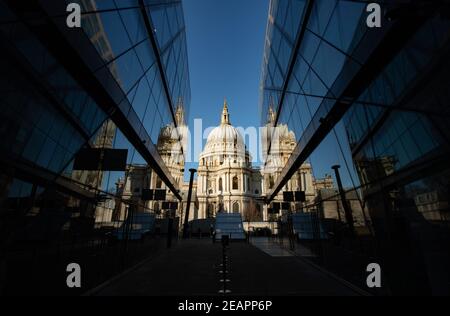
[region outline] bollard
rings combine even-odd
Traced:
[[[228,294],[232,292],[228,289],[227,290],[227,285],[230,281],[230,279],[228,279],[228,270],[227,261],[228,257],[226,255],[226,250],[229,243],[229,236],[225,235],[222,235],[221,242],[222,240],[222,262],[221,267],[222,265],[222,269],[220,272],[222,275],[222,279],[218,280],[223,284],[223,288],[217,293],[224,294]]]

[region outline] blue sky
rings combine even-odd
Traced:
[[[219,125],[224,96],[228,100],[232,122],[236,126],[259,126],[259,117],[255,116],[255,111],[258,107],[259,93],[259,83],[265,31],[268,13],[268,0],[229,0],[225,1],[213,0],[185,0],[183,4],[185,13],[190,73],[192,96],[190,114],[190,123],[197,117],[202,117],[206,126]]]
[[[259,86],[265,33],[268,14],[269,0],[183,0],[186,27],[192,98],[189,116],[189,126],[192,134],[194,118],[203,118],[203,128],[220,124],[220,116],[224,97],[228,101],[232,125],[239,127],[260,126],[259,103]],[[310,158],[316,177],[322,177],[326,174],[332,174],[331,165],[338,163],[342,165],[341,171],[344,185],[351,185],[349,174],[345,167],[345,163],[335,139],[334,135],[329,135]],[[346,155],[347,161],[351,164],[351,159],[348,148],[348,144],[342,142]],[[341,139],[345,139],[343,127],[339,125],[336,130]],[[187,163],[186,170],[197,167],[197,163]],[[187,171],[185,179],[189,180]]]
[[[268,14],[269,0],[229,0],[225,1],[213,0],[185,0],[183,3],[185,16],[192,97],[189,118],[190,131],[193,131],[193,121],[197,118],[203,118],[203,128],[219,125],[221,112],[224,98],[226,98],[229,105],[231,123],[235,126],[260,126],[258,105],[259,99],[259,84],[264,38]],[[189,164],[186,169],[193,166],[197,164]]]

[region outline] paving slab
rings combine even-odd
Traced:
[[[255,245],[242,242],[231,242],[227,254],[229,258],[229,287],[234,295],[257,295],[266,296],[289,295],[359,295],[356,291],[310,264],[280,248],[275,244],[271,245],[263,240],[251,240]],[[160,296],[171,295],[190,296],[217,295],[221,288],[220,275],[222,256],[222,247],[220,243],[213,244],[210,239],[191,239],[179,241],[173,248],[146,262],[134,270],[100,288],[94,295],[139,295]]]

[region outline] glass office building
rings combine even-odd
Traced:
[[[157,144],[161,131],[169,125],[175,134],[180,121],[176,119],[176,112],[186,118],[189,112],[190,94],[189,74],[182,2],[165,2],[149,0],[96,0],[29,2],[1,0],[0,5],[0,96],[0,146],[1,150],[0,177],[0,283],[8,294],[20,288],[30,275],[45,275],[46,269],[52,269],[45,254],[58,242],[58,249],[64,253],[64,240],[79,240],[84,233],[91,235],[99,222],[125,221],[131,205],[121,208],[123,187],[119,187],[127,178],[125,165],[146,165],[176,198],[180,198],[179,187],[159,154]],[[69,28],[66,23],[68,3],[78,2],[82,10],[81,28]],[[99,152],[101,163],[93,168],[85,166]],[[77,166],[76,160],[81,151],[88,152],[87,160]],[[25,262],[35,266],[33,274],[22,274]],[[106,267],[96,266],[90,272],[94,274]],[[42,283],[36,282],[34,290],[38,291]],[[124,165],[116,165],[117,160],[124,159]],[[182,142],[177,147],[183,149]],[[96,238],[94,244],[101,243]]]
[[[297,147],[276,179],[267,200],[272,200],[304,161],[311,161],[314,168],[319,154],[322,161],[328,161],[330,173],[333,164],[341,164],[341,174],[345,175],[344,192],[357,194],[362,209],[366,211],[367,238],[358,233],[356,239],[372,241],[372,250],[368,256],[350,255],[350,251],[341,251],[341,257],[349,256],[359,262],[361,271],[346,272],[342,266],[334,270],[353,282],[351,273],[363,278],[369,259],[382,266],[385,293],[398,294],[450,294],[450,197],[449,106],[448,84],[450,36],[450,20],[440,13],[444,9],[432,4],[421,7],[410,4],[383,4],[382,28],[368,28],[366,21],[369,14],[363,1],[327,0],[272,0],[270,6],[262,67],[260,108],[262,125],[266,124],[269,116],[275,114],[274,126],[287,125],[296,135]],[[320,205],[305,205],[305,211],[316,212]],[[267,159],[271,159],[271,146],[267,146]],[[330,255],[328,262],[341,260]],[[321,248],[321,255],[326,257],[328,252]]]

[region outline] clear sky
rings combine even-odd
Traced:
[[[224,98],[228,100],[231,122],[236,127],[260,126],[259,103],[259,88],[265,33],[268,15],[269,0],[183,0],[185,18],[192,98],[189,116],[189,126],[192,134],[194,119],[203,118],[203,128],[219,125],[221,112]],[[326,174],[332,174],[331,165],[338,163],[343,167],[341,171],[344,185],[351,185],[349,174],[345,167],[345,163],[335,139],[334,135],[329,135],[310,158],[316,177],[322,177]],[[341,142],[346,152],[346,158],[351,166],[351,159],[348,148],[348,144]],[[341,139],[346,139],[342,126],[337,126],[337,132]],[[186,163],[186,170],[192,167],[197,168],[197,163]],[[186,172],[185,180],[189,180]]]
[[[267,23],[269,0],[183,0],[186,27],[192,98],[189,119],[190,130],[193,131],[193,121],[197,118],[203,118],[203,128],[219,125],[221,112],[224,98],[226,98],[229,106],[231,123],[235,126],[247,127],[260,125],[258,105],[259,99],[259,84],[265,31]],[[187,169],[197,164],[189,164]]]

